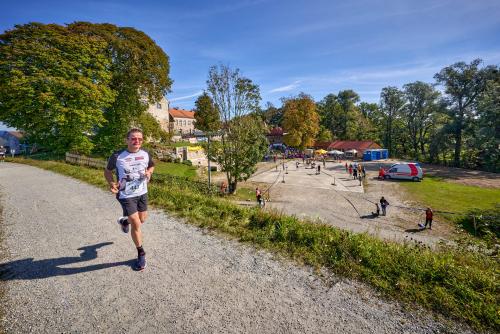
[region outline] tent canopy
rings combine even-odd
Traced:
[[[344,152],[337,150],[332,150],[327,152],[329,153],[327,154],[336,155],[343,155],[344,153]]]
[[[326,154],[327,152],[327,151],[323,149],[322,149],[315,150],[315,153],[318,154]]]

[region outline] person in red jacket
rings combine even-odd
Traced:
[[[431,225],[432,225],[433,216],[433,212],[431,208],[429,207],[428,207],[425,212],[426,216],[426,220],[424,228],[426,228],[429,223],[429,229],[432,229]]]
[[[383,167],[380,167],[379,171],[379,175],[378,178],[383,180],[385,176],[385,171]]]

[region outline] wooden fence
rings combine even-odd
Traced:
[[[66,153],[65,157],[65,161],[69,163],[74,164],[96,168],[105,168],[107,164],[108,163],[104,160],[92,158],[81,155],[69,153]]]

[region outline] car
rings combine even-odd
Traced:
[[[423,178],[423,171],[419,164],[415,163],[398,163],[393,165],[385,172],[384,179],[403,179],[417,181],[421,181]]]

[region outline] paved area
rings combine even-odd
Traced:
[[[8,333],[339,333],[412,333],[471,332],[452,323],[446,326],[431,317],[427,311],[412,307],[411,312],[405,311],[397,303],[384,301],[367,287],[359,283],[340,279],[326,272],[320,277],[309,268],[298,267],[288,261],[220,237],[209,235],[205,231],[186,224],[161,211],[152,211],[149,219],[144,226],[145,248],[149,261],[147,270],[139,274],[130,269],[136,253],[129,236],[121,232],[115,221],[120,212],[119,205],[111,194],[73,179],[32,167],[0,162],[0,223],[3,237],[0,264],[0,280],[6,296],[1,305],[5,313],[0,331]]]
[[[399,208],[407,205],[396,182],[380,181],[376,179],[380,162],[366,163],[367,177],[361,187],[358,180],[353,180],[345,170],[344,163],[327,161],[324,168],[322,164],[321,174],[317,175],[314,169],[307,168],[301,163],[297,170],[295,161],[288,161],[287,165],[288,175],[280,164],[278,169],[269,167],[256,174],[249,181],[268,185],[263,189],[269,189],[271,201],[265,207],[280,211],[313,221],[328,224],[358,233],[368,233],[387,240],[393,240],[401,242],[411,242],[424,243],[432,246],[453,238],[445,227],[434,224],[433,230],[418,231],[418,224],[423,218],[423,212],[417,212]],[[373,217],[371,213],[375,211],[375,205],[380,199],[383,195],[390,203],[387,216]]]

